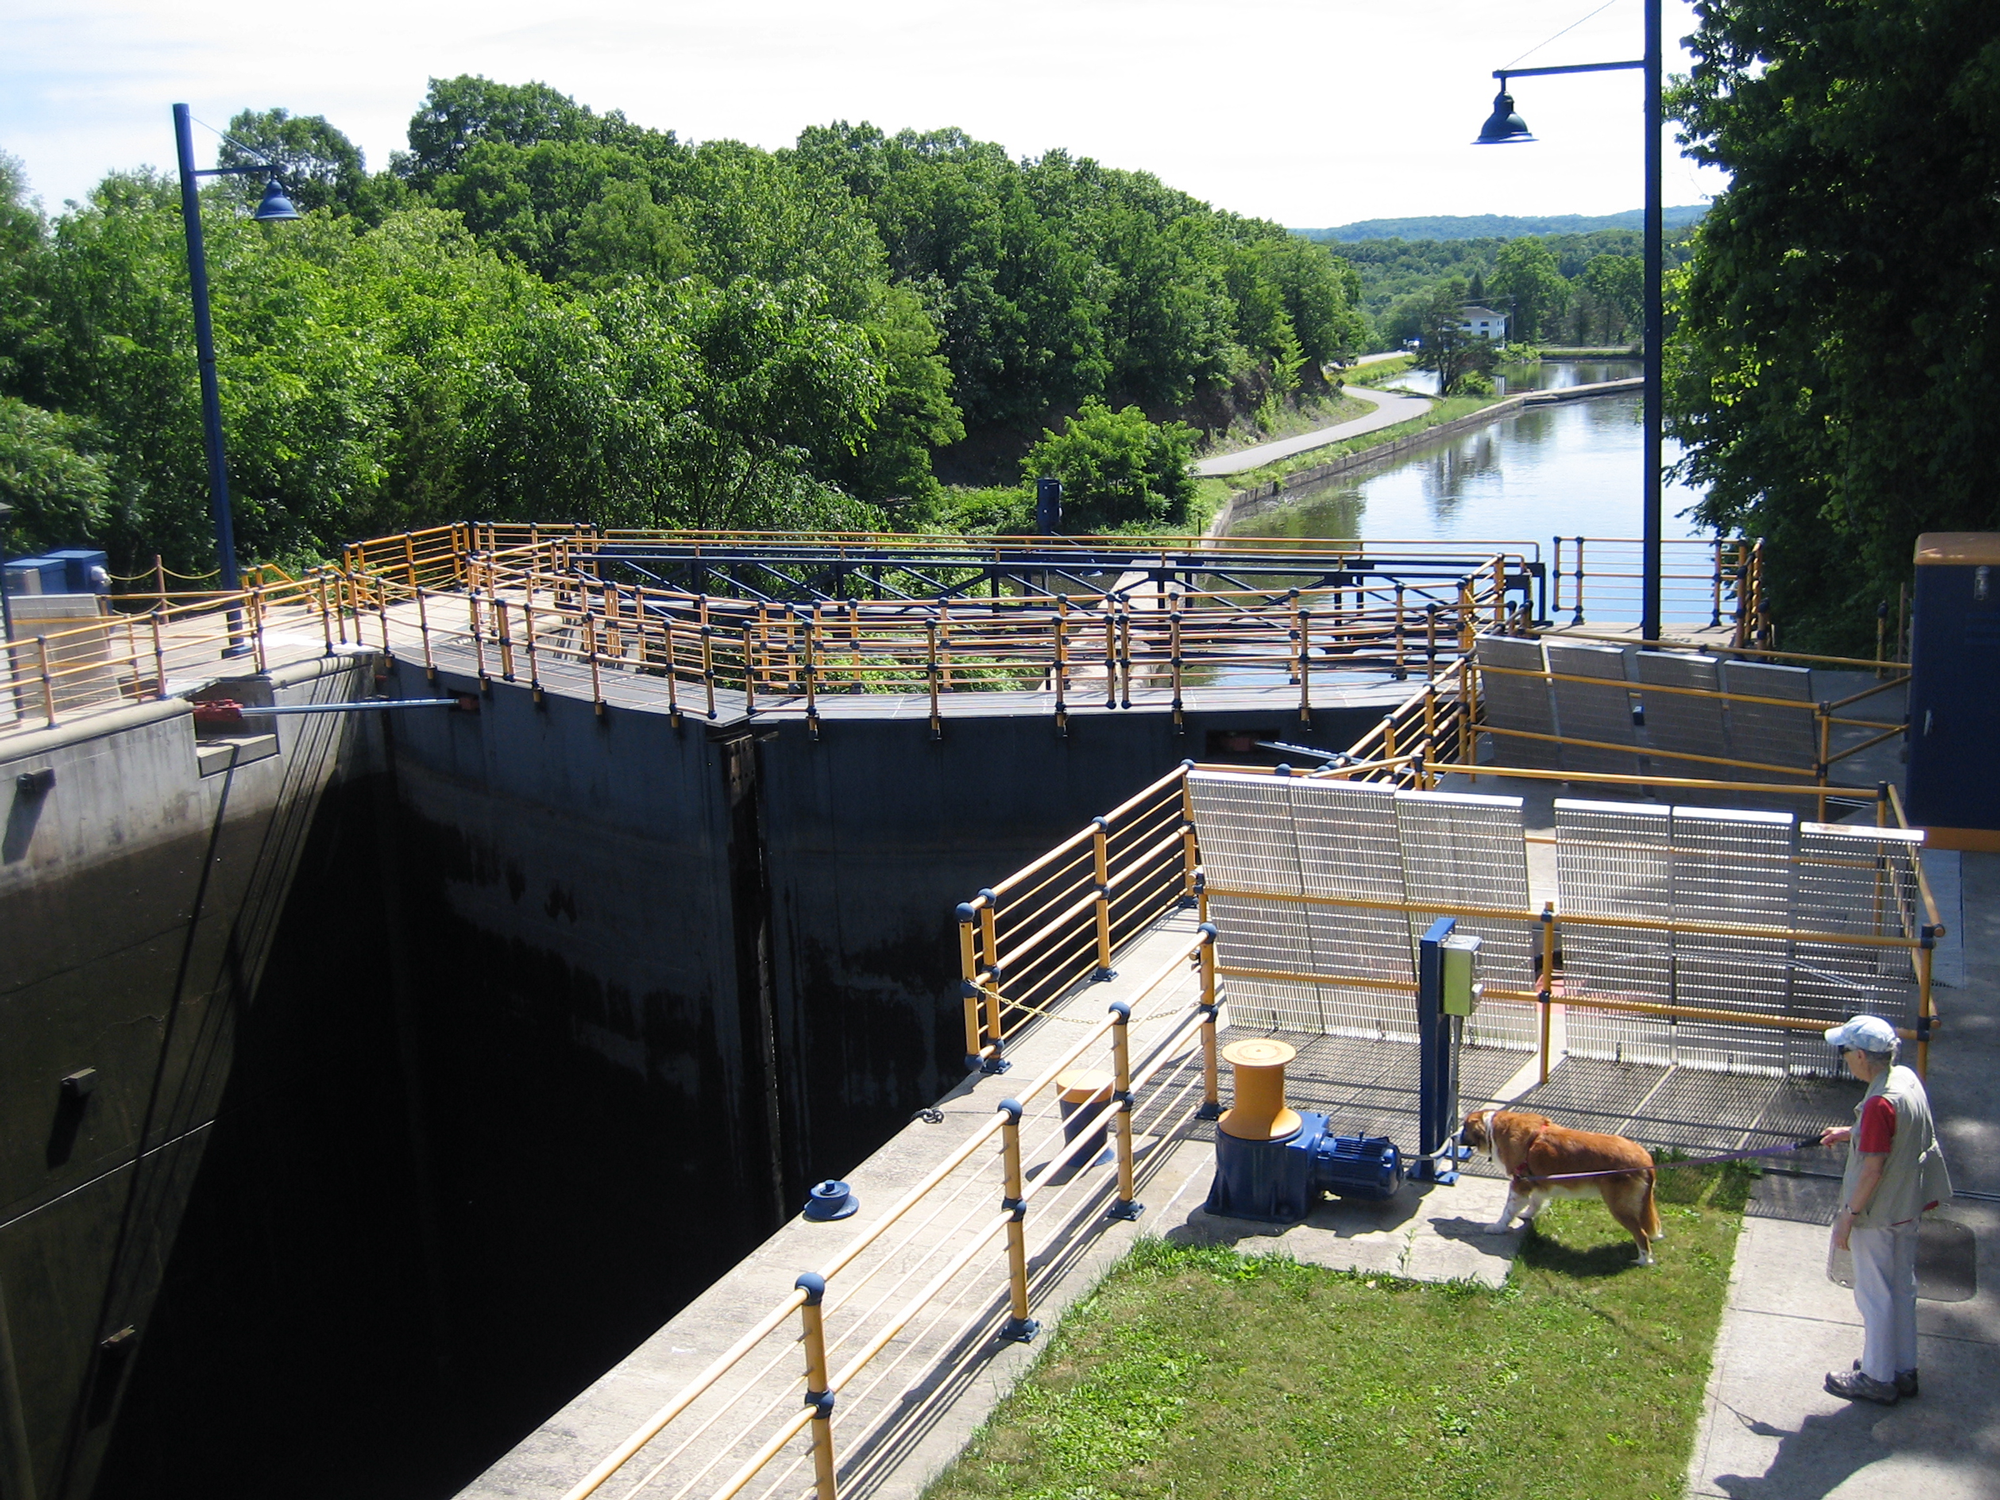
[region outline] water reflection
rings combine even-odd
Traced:
[[[1231,527],[1235,535],[1448,540],[1499,538],[1542,540],[1563,536],[1636,537],[1641,531],[1642,405],[1638,392],[1526,410],[1426,448],[1272,498]],[[1703,535],[1680,514],[1698,501],[1700,491],[1670,483],[1663,496],[1664,536],[1675,538]],[[1668,441],[1664,457],[1669,464],[1679,458],[1678,446]]]
[[[1494,373],[1495,390],[1501,395],[1532,390],[1556,389],[1643,376],[1643,364],[1636,360],[1580,360],[1576,361],[1546,361],[1523,364],[1501,365]],[[1412,370],[1395,378],[1392,384],[1433,396],[1438,391],[1438,376],[1432,371]]]

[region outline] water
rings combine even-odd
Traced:
[[[1419,450],[1280,495],[1233,524],[1233,535],[1429,540],[1514,539],[1541,542],[1546,551],[1553,536],[1628,537],[1640,536],[1643,439],[1641,396],[1635,392],[1528,409]],[[1670,482],[1663,492],[1663,536],[1688,539],[1705,534],[1682,514],[1700,499],[1701,491]],[[1663,456],[1669,465],[1679,458],[1678,445],[1668,441]]]
[[[1499,366],[1493,376],[1496,392],[1503,395],[1533,390],[1557,389],[1643,376],[1643,363],[1637,360],[1581,360],[1577,361],[1549,361]],[[1438,378],[1435,372],[1413,369],[1395,378],[1389,385],[1431,395],[1438,394]]]

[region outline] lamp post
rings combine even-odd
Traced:
[[[279,184],[274,170],[267,162],[251,166],[197,171],[194,166],[189,106],[173,105],[187,259],[194,314],[207,463],[216,536],[221,591],[233,593],[240,589],[226,472],[226,460],[216,372],[208,282],[198,194],[198,178],[263,173],[270,177],[264,194],[252,217],[261,222],[289,221],[301,217]]]
[[[1494,70],[1501,90],[1475,144],[1505,144],[1534,141],[1508,93],[1508,79],[1515,77],[1636,69],[1643,71],[1646,138],[1644,232],[1644,379],[1645,477],[1643,501],[1641,634],[1643,640],[1658,640],[1661,631],[1663,386],[1662,373],[1663,313],[1662,285],[1663,263],[1662,156],[1661,146],[1662,94],[1661,0],[1645,0],[1645,51],[1642,60],[1546,67]]]

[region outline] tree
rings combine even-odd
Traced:
[[[461,75],[451,79],[431,79],[427,97],[408,126],[409,153],[398,153],[391,167],[418,187],[426,190],[439,176],[456,171],[466,154],[484,140],[517,146],[532,146],[547,141],[616,145],[644,156],[671,155],[680,148],[672,135],[636,127],[618,110],[602,116],[544,84],[506,85],[475,75]]]
[[[1892,6],[1852,0],[1703,0],[1692,46],[1697,62],[1677,105],[1694,159],[1726,168],[1733,184],[1710,208],[1677,299],[1680,322],[1670,345],[1669,420],[1686,453],[1682,472],[1709,490],[1697,513],[1705,524],[1765,537],[1769,594],[1791,644],[1848,649],[1872,644],[1874,606],[1910,577],[1913,538],[1922,531],[2000,528],[2000,434],[1991,418],[2000,392],[2000,10],[1981,0],[1911,0]]]
[[[1491,286],[1494,295],[1506,305],[1510,314],[1510,333],[1514,338],[1531,342],[1540,338],[1553,318],[1560,314],[1568,299],[1569,287],[1558,268],[1555,255],[1546,242],[1533,236],[1508,240],[1498,251]]]
[[[0,396],[0,499],[13,508],[5,524],[5,538],[10,557],[78,544],[96,535],[112,488],[107,468],[94,451],[87,424],[54,412],[46,411],[11,397]]]
[[[1604,254],[1590,259],[1585,265],[1580,279],[1584,288],[1600,305],[1605,315],[1600,327],[1600,336],[1607,340],[1640,328],[1643,320],[1645,285],[1644,259],[1639,256]],[[1619,320],[1614,328],[1609,319],[1613,313]]]
[[[1115,411],[1101,401],[1091,400],[1057,432],[1048,429],[1022,462],[1024,480],[1051,474],[1064,482],[1065,529],[1080,534],[1125,530],[1143,531],[1184,525],[1195,484],[1188,468],[1197,434],[1181,422],[1152,423],[1136,405]]]
[[[321,116],[294,117],[281,107],[263,111],[243,110],[231,119],[217,157],[217,166],[233,169],[265,162],[274,167],[294,205],[302,212],[325,208],[348,213],[359,206],[369,186],[363,154],[348,137]],[[255,203],[266,187],[262,176],[248,175],[234,180],[238,195],[246,202]]]
[[[1465,319],[1465,284],[1454,277],[1438,285],[1414,310],[1418,350],[1417,367],[1437,371],[1441,395],[1461,394],[1493,370],[1498,354],[1488,337],[1473,334]]]

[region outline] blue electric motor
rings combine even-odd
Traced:
[[[1386,1137],[1341,1136],[1330,1133],[1327,1115],[1298,1110],[1301,1124],[1297,1131],[1274,1141],[1242,1140],[1218,1130],[1215,1136],[1216,1171],[1206,1208],[1210,1214],[1264,1222],[1294,1223],[1304,1219],[1322,1190],[1343,1197],[1381,1201],[1393,1197],[1406,1179],[1399,1149]]]

